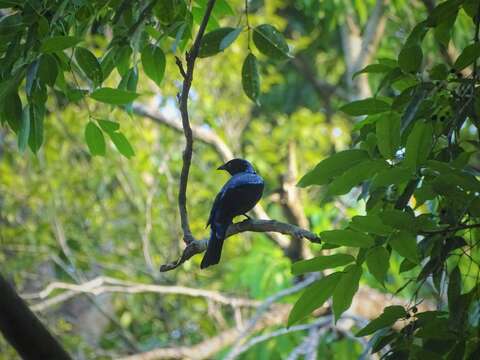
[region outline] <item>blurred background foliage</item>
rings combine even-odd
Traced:
[[[292,285],[291,262],[264,234],[243,233],[227,240],[221,264],[206,271],[199,271],[200,255],[171,272],[159,273],[159,265],[175,259],[183,249],[177,206],[177,191],[184,140],[180,133],[129,110],[100,103],[89,98],[67,101],[53,89],[46,104],[43,145],[35,156],[31,151],[18,152],[16,134],[5,125],[0,129],[0,260],[3,270],[21,294],[35,293],[54,281],[81,283],[100,275],[136,282],[216,290],[233,295],[261,300]],[[189,106],[192,125],[212,130],[222,138],[235,154],[251,161],[266,181],[266,190],[261,203],[271,218],[291,223],[282,205],[281,190],[288,171],[289,148],[295,148],[296,181],[322,159],[351,145],[359,134],[351,131],[356,121],[337,109],[348,101],[369,96],[380,84],[381,76],[360,76],[353,82],[350,76],[364,66],[352,68],[345,30],[361,38],[379,2],[383,8],[379,16],[385,21],[376,44],[373,38],[369,62],[382,58],[396,58],[412,27],[427,16],[431,1],[315,0],[251,0],[249,4],[251,25],[272,24],[286,37],[293,58],[280,60],[269,58],[253,49],[259,61],[261,84],[260,106],[253,104],[242,91],[241,67],[247,52],[247,32],[243,31],[235,42],[223,52],[197,62]],[[161,347],[188,346],[208,339],[235,325],[239,317],[229,308],[198,298],[175,295],[113,293],[99,296],[79,296],[38,313],[76,359],[106,359]],[[228,176],[215,170],[223,161],[213,147],[196,140],[188,192],[188,208],[193,233],[200,238],[208,235],[205,224],[215,194]],[[166,54],[166,73],[160,88],[145,75],[137,53],[128,61],[138,65],[137,102],[159,110],[167,116],[179,119],[176,100],[182,82],[173,56],[183,54],[171,36],[157,40]],[[357,200],[358,190],[339,197],[331,197],[322,186],[299,191],[310,230],[316,232],[342,228],[352,216],[363,213],[365,203]],[[56,20],[67,23],[72,15],[98,20],[86,21],[84,44],[99,59],[104,58],[112,31],[102,26],[100,18],[113,16],[122,1],[63,1],[65,17]],[[136,153],[129,159],[122,156],[108,139],[106,156],[91,156],[84,139],[84,130],[90,116],[117,122]],[[241,356],[245,359],[286,359],[305,335],[298,331],[257,344]],[[318,358],[352,359],[360,356],[364,348],[355,340],[327,333],[319,339]],[[245,25],[244,0],[224,0],[210,27]],[[471,18],[461,10],[452,35],[452,44],[461,49],[471,40],[473,29]],[[398,274],[401,259],[392,255],[385,289],[396,291],[410,277],[409,273]],[[431,67],[441,56],[441,48],[430,33],[423,43],[425,67]],[[155,35],[160,16],[156,9],[154,18],[147,21],[129,42],[135,51],[145,31]],[[207,1],[184,2],[193,8],[194,24],[198,22]],[[148,3],[140,1],[125,12],[123,22],[135,17]],[[104,82],[104,86],[117,87],[123,76],[115,69]],[[13,351],[0,338],[0,359],[15,359]],[[0,1],[3,16],[15,11],[15,1]],[[361,282],[385,292],[371,275],[365,275]],[[57,6],[57,1],[32,1],[32,7]],[[308,245],[312,254],[319,254],[319,245]],[[475,264],[469,263],[468,273],[476,274]],[[427,299],[432,293],[428,286],[423,290]],[[214,357],[220,359],[229,351],[224,350]],[[76,82],[71,75],[65,75],[67,82]],[[26,94],[20,92],[21,102],[26,103]],[[401,295],[408,298],[413,290],[408,290]],[[89,82],[80,78],[80,88]],[[244,309],[243,318],[253,312]],[[293,303],[296,298],[288,297],[285,301]]]

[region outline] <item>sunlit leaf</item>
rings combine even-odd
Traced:
[[[240,34],[241,29],[229,27],[223,27],[225,28],[220,28],[207,33],[203,36],[199,51],[199,55],[198,56],[202,58],[212,56],[226,49],[236,38]]]
[[[329,231],[320,232],[320,236],[324,242],[337,245],[344,246],[353,247],[368,248],[374,244],[374,239],[370,236],[363,233],[350,230],[329,230]]]
[[[90,153],[95,156],[95,155],[99,155],[104,156],[106,152],[106,148],[104,136],[100,128],[96,124],[91,121],[86,124],[84,136],[85,136],[85,140],[89,149]]]
[[[125,136],[120,132],[110,132],[108,133],[112,141],[119,152],[124,156],[128,158],[134,157],[135,153],[131,145]]]
[[[242,68],[242,83],[243,89],[245,93],[254,103],[259,104],[260,86],[260,78],[259,74],[257,61],[255,57],[252,53],[249,53],[245,59]]]
[[[164,76],[166,64],[166,59],[164,53],[160,47],[152,45],[148,45],[142,52],[141,57],[142,64],[146,75],[158,85],[156,86],[160,86]]]
[[[358,290],[359,282],[360,278],[362,274],[362,270],[361,266],[355,264],[348,266],[342,274],[334,291],[333,296],[333,310],[335,317],[335,321],[337,321],[343,313],[345,311],[350,307],[353,297]]]
[[[288,327],[304,318],[316,309],[322,306],[333,293],[338,283],[343,274],[339,273],[334,273],[317,281],[308,287],[297,301],[290,312],[287,324]]]

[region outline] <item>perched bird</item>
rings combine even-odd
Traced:
[[[206,252],[202,260],[201,265],[202,269],[215,264],[219,263],[223,244],[228,226],[232,223],[234,217],[240,215],[244,215],[248,217],[245,213],[253,208],[260,199],[262,195],[264,187],[264,180],[255,171],[252,165],[246,160],[237,158],[229,161],[216,170],[226,170],[232,176],[217,195],[214,201],[207,224],[211,226],[211,233]]]

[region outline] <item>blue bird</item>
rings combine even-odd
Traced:
[[[207,224],[211,226],[211,233],[206,252],[202,260],[201,265],[202,269],[219,263],[223,244],[228,227],[232,222],[234,217],[240,215],[244,215],[248,217],[246,213],[253,208],[260,199],[262,195],[264,187],[264,180],[255,171],[252,165],[247,161],[243,159],[233,159],[218,168],[217,170],[225,170],[232,176],[217,195],[214,201]]]

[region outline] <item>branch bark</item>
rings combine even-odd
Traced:
[[[188,217],[186,194],[193,149],[193,135],[189,120],[188,107],[188,98],[193,79],[195,62],[198,56],[199,51],[202,38],[205,32],[206,27],[216,0],[209,0],[199,29],[191,49],[186,55],[186,70],[181,93],[179,97],[179,104],[182,121],[182,126],[186,141],[185,148],[183,154],[183,161],[180,180],[178,199],[182,230],[185,243],[188,244],[195,240],[190,229]],[[180,71],[183,76],[183,67],[179,65]]]
[[[227,231],[226,238],[239,233],[248,231],[253,232],[274,232],[298,238],[304,238],[315,243],[320,243],[321,241],[320,237],[316,234],[291,224],[284,223],[274,220],[256,220],[250,219],[230,225]],[[188,243],[179,259],[173,262],[165,264],[160,267],[160,271],[163,272],[170,271],[176,268],[195,255],[202,253],[206,250],[208,239],[196,240],[194,239],[192,242]]]
[[[42,359],[65,360],[71,359],[70,357],[60,344],[34,314],[1,274],[0,276],[0,329],[6,339],[15,349],[23,359],[29,360]]]

